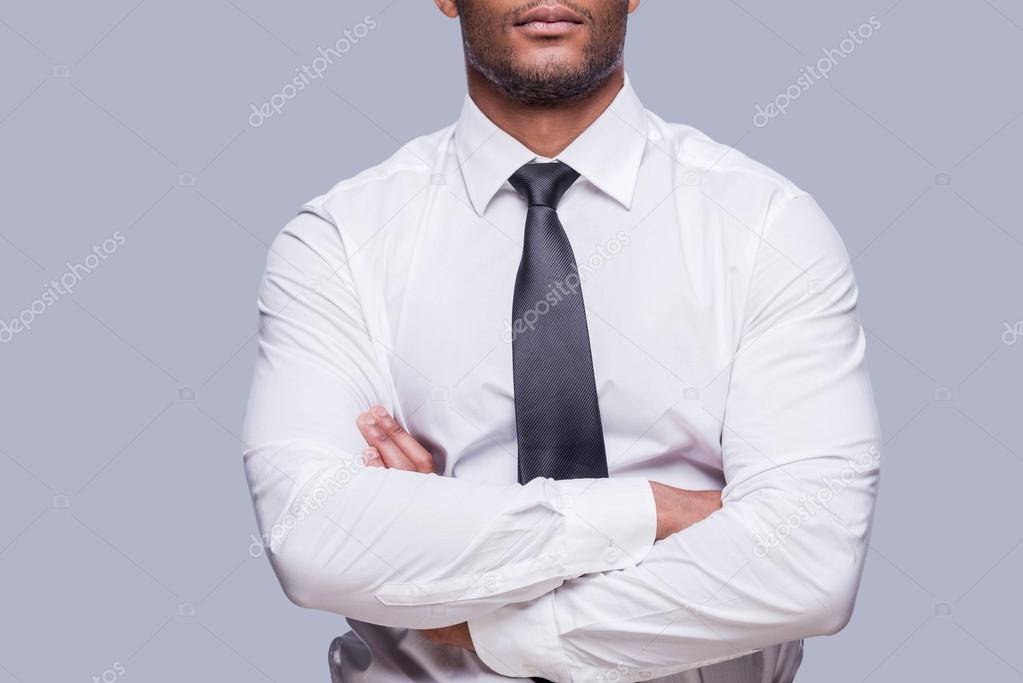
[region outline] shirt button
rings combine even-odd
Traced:
[[[618,553],[616,549],[612,547],[608,547],[604,553],[604,558],[607,563],[614,563],[618,558]]]

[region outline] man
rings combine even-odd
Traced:
[[[510,677],[555,681],[791,681],[801,660],[802,638],[839,631],[849,620],[865,556],[878,474],[879,433],[856,312],[857,292],[847,254],[835,230],[809,195],[775,173],[686,126],[669,124],[643,108],[622,67],[626,22],[639,0],[435,0],[444,15],[461,18],[470,93],[454,126],[410,142],[390,159],[340,184],[306,206],[273,243],[260,296],[260,344],[245,429],[247,476],[271,561],[287,595],[298,605],[346,615],[353,629],[329,650],[333,680],[495,682]]]

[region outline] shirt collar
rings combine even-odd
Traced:
[[[555,159],[569,165],[588,181],[627,208],[631,208],[637,177],[647,141],[647,113],[634,91],[626,74],[624,85],[607,109]],[[491,200],[513,173],[523,165],[537,158],[536,154],[491,121],[467,94],[455,131],[455,149],[470,201],[478,214],[482,216]]]

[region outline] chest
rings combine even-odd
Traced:
[[[595,378],[609,462],[620,468],[637,467],[668,452],[714,467],[727,390],[728,365],[735,347],[735,270],[698,239],[687,239],[687,230],[671,207],[648,213],[642,222],[612,203],[595,200],[568,202],[558,211],[574,250],[586,307]],[[512,303],[525,219],[521,204],[498,196],[484,220],[440,218],[424,224],[399,296],[392,303],[392,374],[409,428],[451,457],[464,457],[496,447],[505,451],[509,473],[513,473],[515,443],[511,327]]]

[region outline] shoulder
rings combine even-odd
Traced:
[[[387,159],[337,183],[326,192],[302,205],[302,212],[314,214],[338,228],[374,230],[380,228],[380,222],[406,208],[431,185],[436,174],[442,173],[451,141],[453,126],[416,138],[403,145]]]
[[[792,204],[812,202],[812,197],[784,175],[747,155],[735,147],[718,141],[690,125],[666,122],[655,115],[651,115],[651,129],[662,145],[670,148],[678,167],[677,172],[685,176],[680,180],[687,185],[698,185],[704,197],[757,232],[762,232],[777,215]]]
[[[387,159],[335,184],[326,192],[303,204],[297,214],[276,236],[271,246],[268,262],[282,261],[294,266],[307,267],[320,261],[334,267],[347,261],[348,255],[358,250],[385,227],[393,228],[401,215],[414,215],[417,197],[422,197],[447,155],[446,150],[450,142],[451,127],[415,139],[405,144]]]

